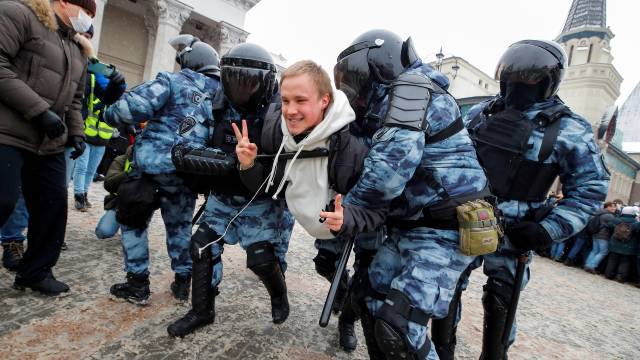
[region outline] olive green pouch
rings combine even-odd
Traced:
[[[493,206],[484,200],[480,200],[469,201],[456,207],[457,217],[459,224],[459,249],[464,255],[471,256],[475,256],[487,254],[496,251],[502,232],[498,220],[495,215]]]

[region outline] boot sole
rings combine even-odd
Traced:
[[[65,297],[71,294],[69,290],[61,292],[50,292],[38,290],[28,286],[24,285],[18,285],[14,283],[12,286],[12,288],[19,291],[25,292],[28,290],[27,289],[31,292],[50,297]]]
[[[117,302],[127,302],[140,306],[146,306],[150,303],[149,299],[140,300],[135,298],[126,297],[126,298],[119,297],[115,295],[111,294],[110,295],[110,299]]]

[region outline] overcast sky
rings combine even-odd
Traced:
[[[383,28],[391,30],[403,37],[412,36],[418,53],[424,60],[432,61],[442,44],[444,55],[454,55],[462,57],[492,77],[497,61],[506,48],[512,43],[525,38],[554,40],[561,32],[572,1],[568,0],[401,0],[389,1],[371,0],[263,0],[247,13],[245,29],[251,33],[248,40],[266,47],[271,52],[280,53],[287,58],[289,64],[302,59],[311,59],[319,63],[331,73],[337,56],[357,35],[374,28]],[[615,66],[624,79],[621,88],[621,95],[617,102],[620,105],[640,80],[640,51],[638,46],[640,31],[640,0],[608,0],[607,5],[607,22],[615,36],[611,43]]]

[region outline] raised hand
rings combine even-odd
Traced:
[[[342,195],[338,194],[335,198],[334,207],[334,212],[321,211],[319,217],[325,219],[324,224],[332,231],[337,233],[341,230],[343,223],[343,214],[342,199]]]
[[[240,164],[240,169],[244,170],[248,169],[252,167],[257,156],[257,145],[249,141],[249,134],[246,120],[242,119],[242,132],[235,123],[232,123],[232,127],[237,140],[236,151],[237,156]]]

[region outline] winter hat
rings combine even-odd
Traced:
[[[624,206],[621,212],[622,215],[636,215],[636,209],[632,206]]]
[[[67,0],[68,3],[74,4],[79,6],[89,11],[90,12],[90,16],[95,16],[96,12],[96,5],[95,0]]]

